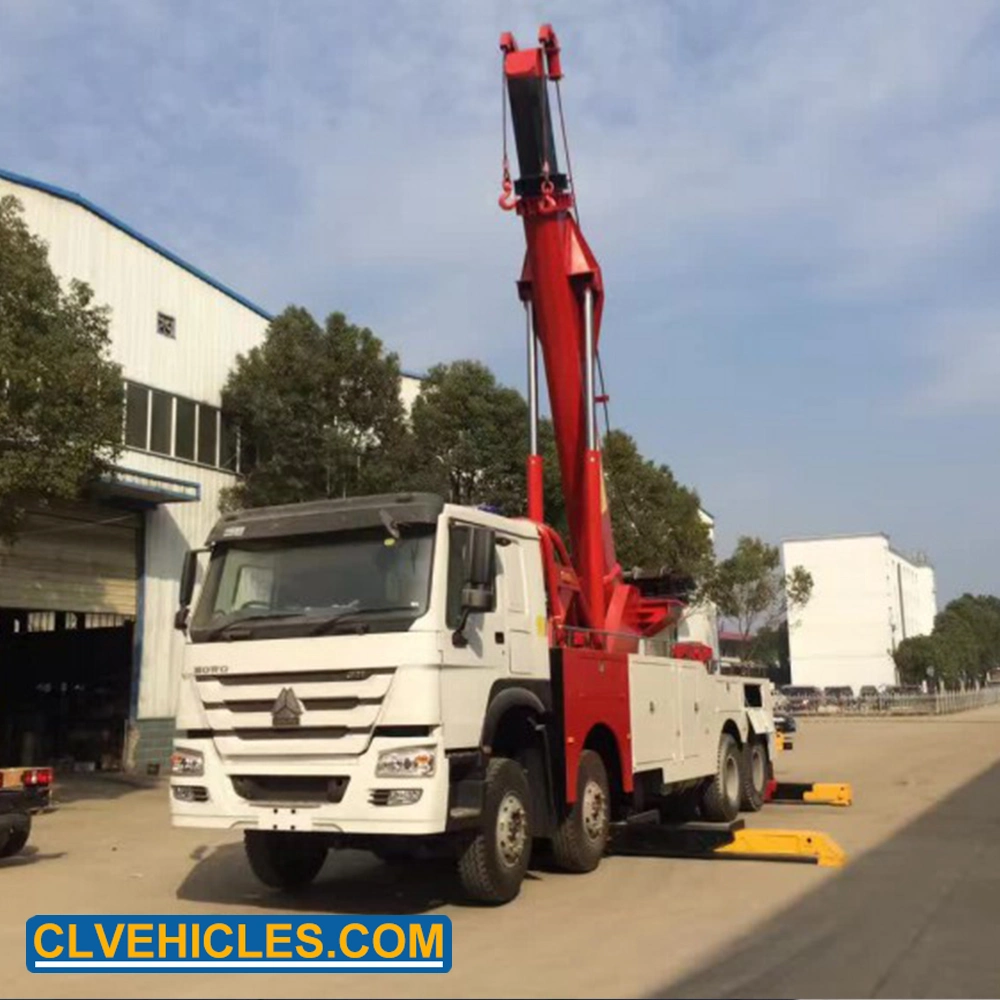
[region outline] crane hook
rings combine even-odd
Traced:
[[[507,175],[502,182],[502,193],[498,200],[499,206],[505,211],[513,210],[517,204],[517,199],[513,194],[513,184]]]
[[[553,195],[554,186],[551,180],[544,180],[541,186],[542,198],[539,207],[539,211],[543,214],[550,214],[555,211],[557,207],[557,203]]]

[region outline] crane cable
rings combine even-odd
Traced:
[[[512,210],[515,206],[515,200],[513,196],[513,185],[510,175],[508,151],[507,122],[507,100],[506,77],[503,58],[501,58],[501,95],[502,117],[502,193],[498,203],[505,210]]]
[[[580,217],[577,194],[574,183],[564,114],[561,93],[560,80],[555,80],[555,85],[562,138],[566,160],[567,177],[573,197],[573,212],[577,225],[580,226]]]

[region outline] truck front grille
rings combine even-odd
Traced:
[[[239,775],[231,778],[234,789],[238,795],[246,800],[254,802],[309,803],[339,803],[343,798],[350,780],[349,776],[291,776],[269,775]]]
[[[304,752],[304,745],[325,741],[324,753],[354,757],[366,750],[378,721],[395,672],[392,668],[338,669],[323,668],[318,670],[258,673],[252,672],[196,676],[196,687],[217,749],[224,758],[245,758]]]

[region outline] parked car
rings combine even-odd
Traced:
[[[814,686],[805,686],[789,685],[781,689],[789,709],[793,712],[814,711],[820,708],[823,703],[823,695],[820,689]]]
[[[824,697],[828,703],[844,707],[848,705],[854,701],[854,691],[852,686],[829,686],[824,689]]]

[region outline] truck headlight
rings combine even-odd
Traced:
[[[376,768],[376,777],[430,777],[434,775],[436,764],[436,755],[434,747],[408,747],[379,752]]]
[[[173,753],[171,759],[171,774],[175,776],[193,777],[202,776],[204,772],[204,757],[201,751],[182,748],[176,748]]]

